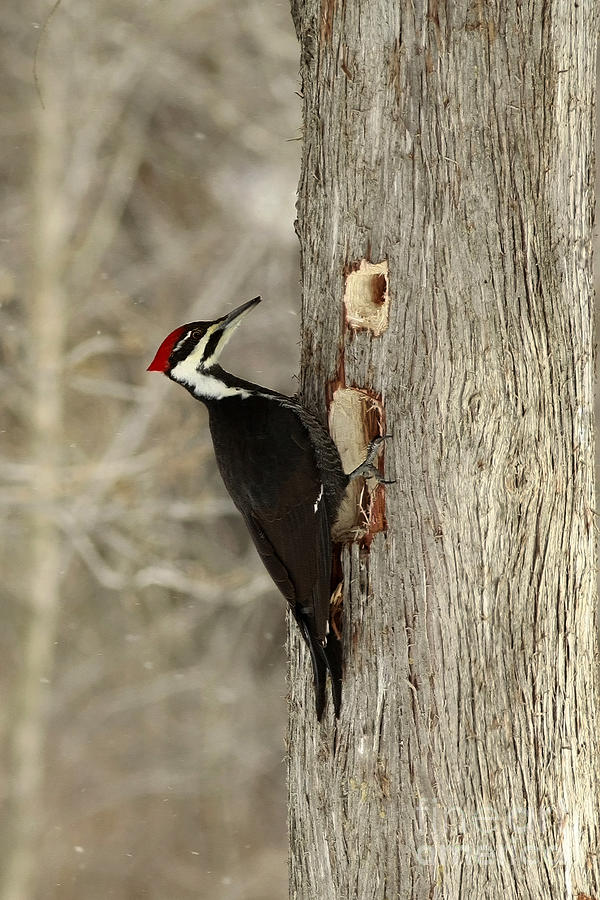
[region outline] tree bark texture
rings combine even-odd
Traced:
[[[363,494],[356,541],[344,545],[343,630],[345,673],[342,715],[334,727],[331,704],[320,727],[313,717],[309,662],[294,630],[290,631],[289,813],[291,897],[306,900],[421,898],[596,898],[600,897],[597,712],[599,708],[593,493],[591,228],[596,5],[565,0],[453,3],[398,0],[292,0],[292,11],[301,46],[304,136],[297,223],[302,255],[303,311],[302,388],[305,400],[334,422],[345,397],[357,395],[370,402],[354,404],[355,436],[386,430],[385,471],[396,484]]]

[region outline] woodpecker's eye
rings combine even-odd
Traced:
[[[198,340],[201,338],[202,334],[201,330],[197,328],[196,328],[191,331],[191,336],[194,340]]]

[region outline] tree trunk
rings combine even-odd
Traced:
[[[292,0],[300,43],[304,109],[304,146],[298,208],[303,287],[302,394],[350,444],[384,429],[394,436],[386,445],[384,469],[395,485],[361,497],[360,540],[344,546],[343,634],[345,661],[343,708],[336,730],[330,705],[321,727],[314,721],[308,660],[294,629],[290,634],[289,815],[291,897],[312,900],[419,898],[597,898],[599,889],[598,745],[594,715],[599,706],[593,496],[591,236],[595,18],[595,4],[560,0],[455,4],[376,0],[344,4],[328,0]]]

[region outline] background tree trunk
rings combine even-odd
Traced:
[[[30,569],[22,575],[29,584],[23,642],[20,657],[19,681],[10,713],[12,723],[10,749],[9,810],[6,816],[8,863],[0,878],[0,900],[27,900],[34,895],[35,867],[40,838],[46,827],[43,786],[45,745],[49,696],[55,649],[56,624],[60,600],[62,540],[58,519],[61,485],[61,465],[64,420],[63,373],[64,339],[67,323],[63,277],[68,218],[64,201],[64,85],[60,77],[49,79],[45,107],[38,110],[33,182],[34,226],[32,233],[32,262],[28,341],[31,380],[29,386],[32,492],[35,502],[30,505]]]
[[[302,387],[306,401],[336,418],[346,389],[365,389],[384,409],[361,426],[367,436],[378,424],[394,434],[386,449],[386,473],[397,482],[371,505],[371,535],[343,549],[345,681],[342,715],[335,734],[331,706],[321,727],[314,721],[307,656],[293,629],[290,634],[289,812],[291,898],[307,898],[598,898],[599,885],[598,758],[597,727],[598,691],[593,497],[591,236],[595,5],[564,0],[454,4],[383,0],[346,4],[325,0],[291,2],[300,43],[304,107],[304,147],[298,213],[303,285]]]

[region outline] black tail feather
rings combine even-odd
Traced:
[[[307,621],[301,616],[296,616],[297,621],[310,652],[313,670],[316,714],[319,721],[321,720],[323,714],[325,703],[325,691],[327,667],[327,660],[322,645],[310,632]]]
[[[333,630],[328,635],[326,646],[323,649],[331,679],[332,693],[335,714],[335,718],[339,718],[342,698],[342,668],[343,662],[342,647],[342,643]]]
[[[326,689],[327,667],[326,658],[321,644],[313,639],[309,643],[313,667],[314,679],[315,705],[316,713],[318,721],[321,721],[324,710],[326,698]]]
[[[317,718],[320,722],[324,711],[326,696],[326,678],[328,669],[331,677],[333,703],[336,718],[339,717],[341,705],[342,679],[342,643],[332,631],[328,636],[325,647],[310,632],[308,623],[299,615],[297,621],[310,651],[314,680],[315,704]]]

